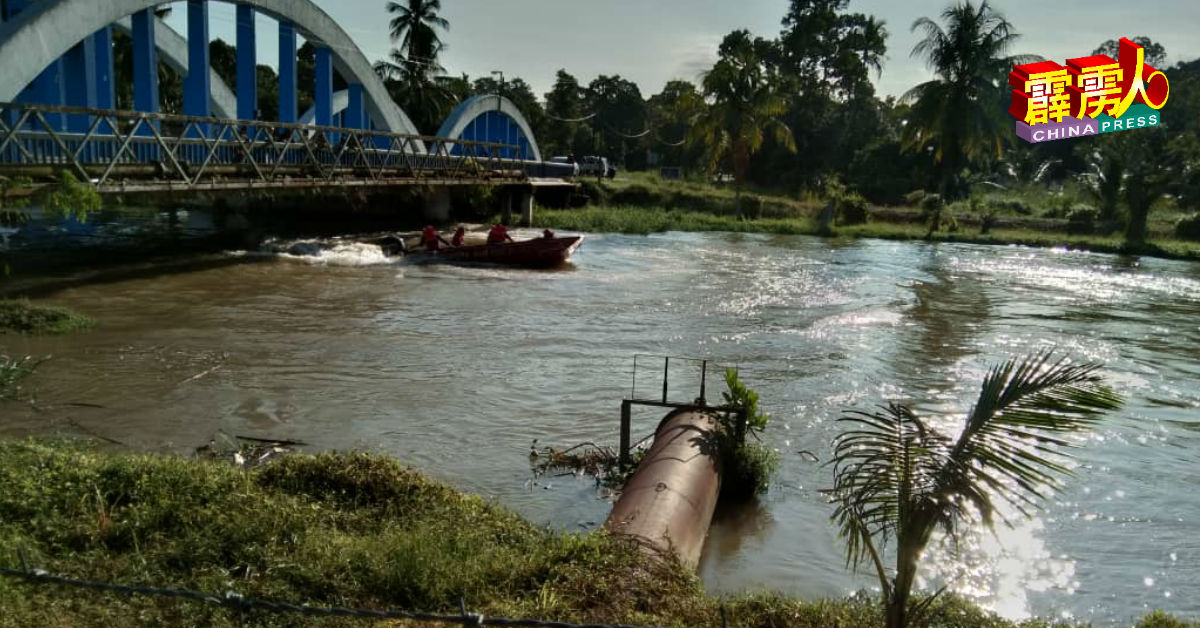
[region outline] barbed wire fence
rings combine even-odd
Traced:
[[[208,593],[185,589],[139,585],[129,585],[76,578],[51,573],[43,569],[27,566],[23,551],[18,550],[22,564],[20,568],[0,565],[0,576],[21,580],[27,583],[53,585],[108,592],[127,596],[140,595],[172,598],[209,603],[238,611],[240,626],[247,626],[246,611],[258,610],[279,613],[293,613],[311,616],[375,619],[397,619],[464,626],[468,628],[485,626],[543,628],[646,628],[650,627],[618,624],[582,624],[526,618],[485,617],[481,614],[468,612],[465,599],[460,599],[460,613],[456,615],[431,613],[392,609],[383,610],[330,606],[326,607],[291,603],[245,596],[230,590],[219,593]],[[721,628],[727,628],[725,607],[720,606]]]

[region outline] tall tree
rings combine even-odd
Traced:
[[[1138,36],[1129,39],[1144,48],[1144,63],[1154,66],[1158,66],[1167,62],[1167,54],[1165,48],[1148,37],[1144,36]],[[1119,40],[1109,40],[1102,43],[1092,53],[1095,54],[1105,54],[1115,59],[1119,57]]]
[[[703,97],[695,85],[689,82],[680,80],[673,80],[668,82],[660,93],[653,96],[647,101],[649,124],[653,131],[649,138],[652,149],[662,154],[665,165],[680,166],[687,168],[693,167],[700,159],[698,146],[693,145],[689,146],[687,140],[692,123],[703,111],[705,107]]]
[[[546,131],[543,137],[538,137],[545,153],[564,155],[574,153],[581,154],[592,149],[591,131],[589,126],[590,114],[584,114],[584,91],[577,79],[562,68],[556,74],[556,79],[551,91],[545,94]]]
[[[1019,36],[1008,21],[985,0],[977,6],[968,0],[946,7],[941,15],[945,28],[926,16],[913,22],[912,30],[924,33],[924,37],[913,49],[912,56],[925,58],[928,67],[935,72],[936,78],[916,86],[902,96],[901,102],[911,104],[911,115],[905,130],[905,148],[927,152],[939,167],[939,192],[946,198],[957,198],[965,192],[961,177],[962,170],[981,160],[1001,157],[1006,143],[1012,141],[1011,120],[1007,120],[1003,105],[1007,94],[1006,77],[1012,65],[1034,61],[1037,57],[1024,55],[1008,56],[1008,51]]]
[[[617,75],[610,76],[600,75],[588,85],[586,92],[586,107],[596,115],[591,121],[595,135],[597,151],[622,165],[626,165],[630,151],[641,144],[640,140],[646,136],[646,108],[640,90],[636,84]]]
[[[805,92],[830,91],[842,98],[870,97],[874,91],[869,79],[870,70],[881,71],[883,57],[886,52],[886,30],[882,22],[873,17],[860,13],[844,13],[850,0],[791,0],[789,10],[783,20],[784,29],[780,37],[781,63],[788,73],[797,79]]]
[[[854,566],[866,563],[879,578],[888,628],[904,628],[927,608],[933,596],[911,609],[908,602],[920,560],[935,531],[941,530],[949,535],[977,517],[991,528],[997,508],[997,498],[1026,516],[1059,485],[1061,476],[1068,474],[1062,449],[1072,446],[1066,435],[1096,423],[1105,412],[1119,408],[1123,400],[1100,379],[1097,364],[1074,364],[1043,353],[1018,361],[1012,359],[990,370],[960,432],[955,437],[941,434],[904,405],[891,404],[876,413],[852,412],[840,420],[849,427],[835,440],[834,487],[828,491],[836,506],[832,517],[846,543],[847,562]],[[895,544],[895,566],[890,576],[884,562],[884,544]]]
[[[449,30],[449,22],[437,14],[441,9],[441,0],[408,0],[404,2],[389,1],[385,6],[388,13],[394,16],[389,23],[391,40],[400,44],[391,50],[387,59],[376,61],[373,69],[385,82],[394,101],[402,107],[423,133],[434,133],[455,102],[455,97],[450,88],[455,85],[455,81],[441,76],[445,71],[437,59],[446,46],[437,32]]]
[[[740,197],[750,159],[762,146],[768,129],[778,144],[794,152],[795,146],[791,131],[779,117],[787,110],[788,102],[778,88],[780,82],[776,72],[764,61],[762,51],[771,44],[761,39],[753,40],[748,31],[740,30],[727,35],[720,46],[718,62],[704,76],[703,89],[710,106],[697,118],[692,137],[707,148],[711,170],[723,163],[727,164],[734,176],[738,215],[742,211]]]
[[[236,93],[237,87],[236,83],[237,73],[237,55],[235,47],[229,44],[222,39],[218,38],[210,42],[210,64],[212,68],[231,89]]]
[[[391,1],[386,4],[386,11],[394,16],[389,23],[390,33],[393,42],[399,42],[398,50],[402,59],[411,67],[407,70],[412,73],[434,75],[445,72],[436,60],[445,47],[438,34],[438,30],[449,31],[449,22],[437,14],[441,9],[441,0],[408,0],[404,3]]]

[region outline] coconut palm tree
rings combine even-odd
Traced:
[[[888,628],[903,628],[928,608],[936,594],[909,608],[909,598],[920,559],[935,530],[953,535],[961,525],[978,519],[990,528],[997,514],[997,500],[1010,504],[1019,513],[1027,517],[1067,474],[1064,449],[1072,446],[1067,435],[1097,422],[1103,413],[1120,407],[1121,399],[1099,378],[1097,364],[1073,364],[1044,352],[1018,360],[1010,360],[990,370],[960,433],[954,438],[939,433],[904,405],[891,404],[874,413],[850,412],[840,420],[850,427],[835,440],[835,486],[827,492],[836,505],[832,517],[846,543],[847,565],[870,564],[880,581]],[[884,549],[894,544],[895,565],[890,575],[884,564]]]
[[[390,33],[392,41],[401,43],[398,49],[402,58],[411,66],[409,71],[431,75],[444,71],[437,63],[437,56],[446,48],[438,35],[437,30],[448,31],[449,22],[437,14],[441,9],[441,0],[408,0],[404,3],[391,1],[386,4],[386,11],[394,16],[389,23]]]
[[[1006,119],[1004,98],[1009,94],[1006,79],[1012,65],[1031,62],[1041,58],[1028,55],[1007,56],[1008,50],[1019,36],[1008,21],[985,0],[977,6],[968,0],[946,7],[941,15],[946,27],[925,16],[913,22],[912,31],[923,31],[925,37],[913,48],[912,57],[923,57],[937,78],[916,86],[901,97],[901,103],[913,105],[904,134],[905,149],[931,152],[940,174],[939,192],[943,198],[954,199],[964,192],[958,182],[959,173],[974,162],[987,158],[999,158],[1013,134],[1010,120]]]
[[[787,110],[788,103],[779,87],[780,81],[777,72],[766,64],[759,48],[770,43],[751,40],[749,31],[731,32],[721,44],[719,60],[705,75],[702,86],[709,105],[698,117],[692,131],[693,140],[707,148],[711,170],[726,161],[734,177],[737,212],[741,216],[741,192],[751,157],[762,148],[767,130],[771,131],[776,141],[787,150],[795,152],[795,143],[791,130],[780,118]]]

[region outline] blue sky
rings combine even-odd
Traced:
[[[775,37],[789,2],[780,0],[443,0],[443,16],[451,22],[443,63],[452,74],[465,72],[473,78],[498,70],[526,79],[540,96],[552,85],[555,72],[563,67],[585,84],[600,74],[618,74],[638,83],[645,97],[657,93],[668,79],[680,78],[694,81],[713,62],[717,45],[726,33],[743,27],[760,36]],[[996,0],[991,4],[1003,12],[1023,36],[1014,52],[1038,54],[1060,62],[1070,57],[1085,56],[1102,41],[1123,36],[1147,35],[1165,46],[1171,63],[1200,57],[1200,0]],[[874,78],[879,93],[897,95],[931,76],[928,70],[909,54],[918,37],[909,28],[918,16],[936,17],[947,5],[947,0],[851,0],[850,10],[872,14],[883,20],[889,33],[888,52],[882,75]],[[384,0],[316,0],[356,41],[371,61],[384,57],[389,49]],[[217,2],[210,9],[210,36],[234,41],[234,5]],[[259,16],[260,62],[275,65],[275,22]],[[185,29],[184,6],[178,3],[170,22],[179,30]]]

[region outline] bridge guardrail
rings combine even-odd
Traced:
[[[167,114],[0,102],[0,172],[44,176],[65,168],[99,188],[110,184],[116,177],[143,178],[194,185],[217,178],[267,182],[296,177],[332,181],[348,178],[382,181],[401,179],[521,179],[529,177],[531,162],[524,159],[521,145],[392,133],[384,131],[277,122],[236,120]]]

